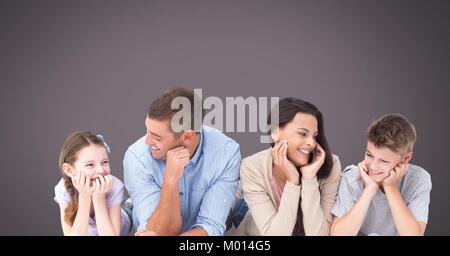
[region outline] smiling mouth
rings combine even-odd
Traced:
[[[372,170],[370,170],[370,173],[374,176],[376,176],[382,174],[382,172],[376,172]]]
[[[310,153],[311,152],[305,149],[300,148],[299,150],[298,148],[298,152],[299,152],[304,155],[307,156],[309,156]]]

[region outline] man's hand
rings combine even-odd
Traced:
[[[378,183],[373,180],[368,174],[368,169],[364,161],[363,161],[359,163],[358,166],[362,180],[363,180],[365,188],[363,189],[366,189],[370,191],[375,193],[378,189]]]
[[[325,152],[319,144],[317,144],[316,147],[311,153],[313,156],[312,162],[300,168],[300,170],[302,174],[302,178],[307,179],[311,179],[316,177],[317,173],[323,164],[325,160],[325,156],[326,154]]]
[[[383,181],[383,187],[396,187],[398,181],[404,176],[405,176],[408,168],[408,164],[405,162],[403,161],[400,163],[391,170],[388,177],[386,177]]]
[[[287,150],[288,146],[287,144],[287,140],[282,140],[277,142],[274,146],[272,150],[272,155],[274,163],[275,166],[282,170],[283,173],[287,180],[291,183],[295,185],[299,185],[299,177],[300,175],[297,169],[293,163],[288,159],[287,158]]]
[[[170,150],[167,152],[167,156],[165,178],[172,182],[178,183],[179,180],[183,174],[184,170],[188,163],[190,158],[189,153],[187,149],[181,146]]]

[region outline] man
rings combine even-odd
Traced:
[[[133,205],[133,222],[138,231],[135,235],[223,235],[226,228],[225,224],[239,180],[240,150],[239,146],[236,142],[219,131],[215,129],[201,125],[195,117],[202,116],[194,107],[201,99],[191,90],[180,87],[175,87],[166,91],[151,104],[145,122],[147,134],[138,140],[128,148],[123,161],[125,185],[131,197]],[[178,110],[171,109],[172,103],[179,98],[187,99],[191,107]],[[171,120],[182,112],[190,114],[190,118],[183,117],[178,122]]]
[[[364,160],[357,166],[348,166],[343,172],[336,203],[331,211],[334,217],[331,229],[331,235],[411,235],[420,236],[424,234],[428,217],[428,210],[430,199],[430,193],[432,185],[430,175],[420,167],[409,163],[413,154],[413,146],[416,140],[416,132],[414,126],[405,118],[398,114],[390,114],[381,117],[370,125],[367,131],[367,147]]]

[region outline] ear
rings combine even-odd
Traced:
[[[69,164],[68,163],[64,163],[62,166],[62,169],[65,174],[70,177],[71,177],[71,178],[76,176],[76,172],[74,168]]]
[[[188,144],[192,142],[196,135],[196,132],[193,130],[188,130],[183,133],[182,138],[184,144]]]
[[[404,160],[407,165],[412,158],[413,156],[413,151],[409,151],[404,157]]]
[[[275,143],[279,141],[279,128],[275,128],[271,130],[271,137],[274,142]]]

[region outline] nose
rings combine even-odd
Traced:
[[[375,161],[370,161],[367,163],[370,169],[373,170],[377,170],[377,166]]]
[[[98,175],[102,175],[103,176],[108,174],[106,168],[102,166],[100,166],[96,169],[98,170],[96,171]]]
[[[151,145],[153,142],[153,140],[149,134],[147,134],[145,139],[145,143],[148,145]]]
[[[308,139],[307,143],[309,147],[310,146],[313,150],[316,146],[316,139],[315,141],[314,137],[310,136]]]

